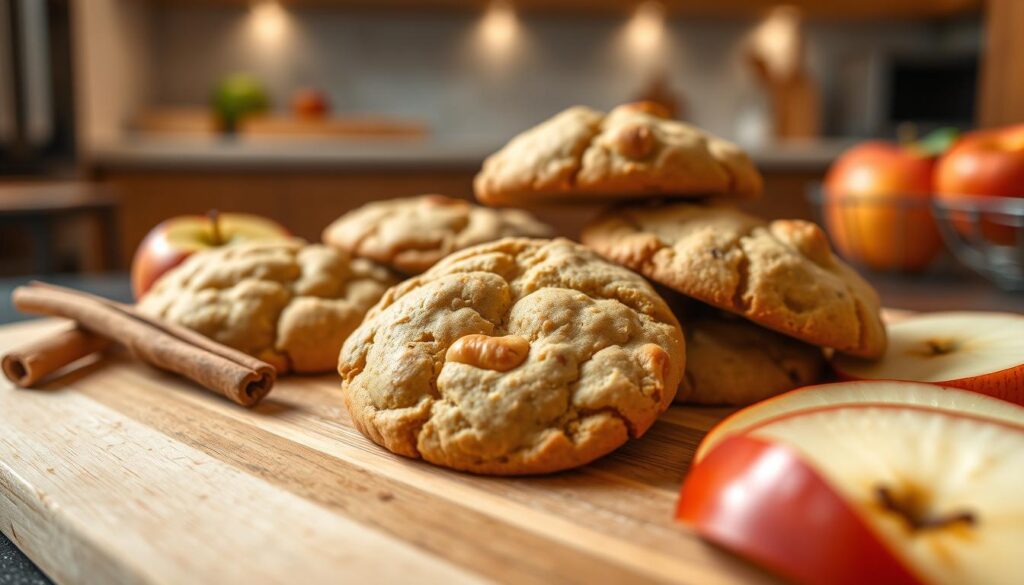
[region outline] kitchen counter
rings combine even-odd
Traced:
[[[884,304],[891,307],[914,310],[949,310],[953,309],[994,310],[1024,312],[1024,295],[1003,292],[980,279],[967,274],[953,275],[935,275],[914,279],[896,275],[868,275],[869,279],[878,289]],[[0,585],[41,585],[50,582],[7,538],[0,534]],[[80,276],[68,275],[44,277],[47,281],[126,301],[131,297],[126,273],[94,276]],[[16,286],[28,282],[33,277],[0,278],[0,324],[26,318],[14,310],[9,301],[11,292]]]
[[[205,169],[302,170],[447,169],[477,169],[487,155],[499,149],[504,143],[503,139],[457,137],[391,138],[301,138],[169,136],[136,136],[120,142],[94,148],[85,158],[90,166],[102,170],[158,170]],[[764,171],[823,171],[834,158],[852,143],[847,139],[781,143],[747,149],[756,164]]]

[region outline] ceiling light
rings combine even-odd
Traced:
[[[278,45],[283,39],[287,31],[288,21],[288,14],[282,5],[274,0],[262,0],[252,5],[250,12],[248,23],[253,36],[260,43],[269,46]]]
[[[519,20],[511,4],[507,1],[497,0],[491,2],[483,15],[479,24],[479,37],[485,49],[492,53],[506,53],[516,42],[520,34],[520,25]]]
[[[654,1],[640,3],[626,25],[624,36],[625,43],[630,53],[638,57],[648,57],[654,55],[662,49],[665,35],[665,9],[662,3]]]

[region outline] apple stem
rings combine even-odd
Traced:
[[[207,214],[211,225],[211,234],[212,244],[215,246],[219,246],[224,243],[222,234],[220,229],[219,218],[219,211],[216,209],[210,209]]]
[[[913,497],[898,499],[887,486],[877,486],[874,491],[883,509],[898,515],[904,520],[912,531],[920,531],[944,528],[948,526],[961,523],[973,526],[977,521],[976,516],[971,512],[965,511],[936,516],[931,516],[927,514]]]
[[[903,122],[898,125],[896,130],[897,136],[897,140],[901,145],[906,146],[910,145],[917,141],[918,135],[917,125],[912,122]]]

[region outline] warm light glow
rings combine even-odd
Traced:
[[[520,35],[520,25],[519,20],[512,6],[509,2],[497,0],[491,3],[488,7],[480,21],[478,30],[479,38],[484,49],[492,54],[505,54],[515,45]]]
[[[627,48],[632,55],[636,57],[646,58],[654,56],[663,49],[665,34],[665,8],[660,2],[650,1],[638,5],[634,13],[626,25],[624,39]]]
[[[289,15],[282,5],[275,0],[261,0],[252,6],[249,16],[248,25],[255,40],[265,46],[277,46],[282,42],[286,35],[289,22]]]
[[[752,49],[764,62],[770,73],[779,78],[785,78],[794,73],[800,64],[801,56],[801,11],[794,6],[778,6],[771,11],[752,33],[751,42]]]

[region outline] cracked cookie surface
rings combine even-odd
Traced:
[[[330,371],[335,367],[342,342],[358,325],[366,312],[395,281],[386,269],[363,259],[350,259],[345,252],[321,245],[305,245],[298,241],[240,243],[195,253],[179,266],[166,273],[138,303],[138,309],[145,314],[177,323],[270,363],[281,373],[312,373]]]
[[[572,107],[513,138],[503,149],[487,158],[474,183],[476,195],[481,202],[492,205],[513,205],[531,202],[606,199],[633,199],[657,196],[726,196],[745,198],[758,196],[762,188],[762,178],[754,165],[739,147],[688,124],[659,115],[657,109],[639,103],[620,106],[607,114],[582,106]]]
[[[706,405],[745,406],[792,389],[820,382],[825,368],[825,358],[820,348],[778,333],[731,314],[685,298],[675,291],[660,291],[673,309],[681,324],[686,342],[686,369],[676,398],[677,402]]]
[[[582,465],[617,448],[629,438],[641,436],[672,401],[683,372],[685,353],[680,326],[664,301],[643,278],[566,239],[538,240],[510,238],[456,252],[425,273],[391,288],[342,347],[339,364],[345,402],[357,427],[369,438],[393,452],[451,468],[486,474],[527,474],[551,472]]]
[[[356,256],[368,258],[409,275],[419,274],[450,253],[474,245],[508,237],[547,237],[552,235],[551,228],[521,210],[496,210],[475,205],[469,202],[440,195],[425,195],[416,197],[387,200],[370,203],[347,213],[333,222],[324,230],[322,238],[324,243],[344,250]]]
[[[878,358],[886,348],[886,333],[881,319],[879,296],[869,284],[832,253],[825,234],[816,224],[800,220],[764,221],[729,207],[678,203],[658,206],[641,206],[611,209],[584,228],[581,240],[607,258],[632,268],[661,284],[706,303],[738,314],[756,323],[805,342],[861,357]]]

